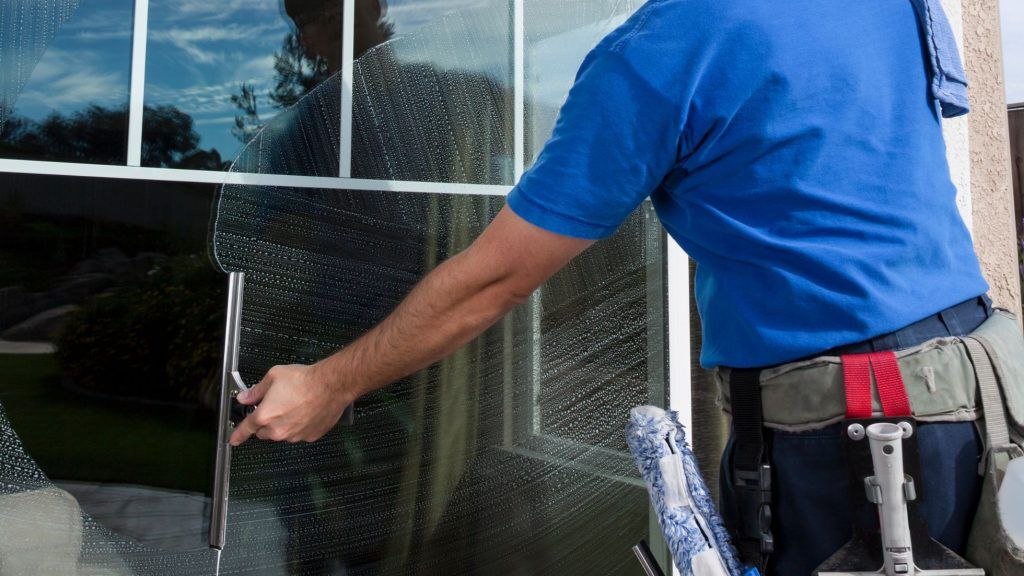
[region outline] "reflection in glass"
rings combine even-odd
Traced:
[[[5,174],[0,201],[0,401],[0,529],[21,532],[18,538],[0,537],[4,571],[12,557],[30,573],[78,574],[101,565],[116,574],[131,574],[137,562],[174,551],[188,557],[190,549],[204,556],[215,431],[215,405],[223,312],[223,280],[206,257],[206,222],[214,189],[209,186]]]
[[[353,76],[352,176],[361,178],[512,185],[512,57],[511,2],[507,0],[481,0],[434,3],[390,2],[383,25],[396,33],[395,38],[366,52],[356,61]],[[375,18],[374,2],[364,12]]]
[[[126,161],[127,145],[128,102],[132,32],[132,0],[92,0],[82,3],[75,9],[72,2],[10,0],[3,3],[0,13],[11,17],[0,24],[0,42],[3,46],[0,63],[3,100],[0,104],[0,157],[113,164],[122,164]]]
[[[143,137],[143,165],[221,170],[270,118],[283,111],[341,67],[341,0],[265,0],[225,2],[183,2],[176,0],[150,0],[149,27]],[[175,141],[168,140],[168,135],[186,135]],[[172,154],[166,150],[177,145]],[[338,115],[336,108],[328,114]]]
[[[650,533],[647,497],[621,435],[628,409],[637,403],[664,403],[663,237],[646,206],[627,222],[622,235],[593,249],[551,281],[536,298],[449,359],[357,402],[355,427],[339,427],[312,446],[251,441],[234,451],[225,563],[255,567],[285,561],[302,573],[391,574],[626,574],[639,572],[629,548]],[[314,361],[351,341],[386,315],[427,271],[469,245],[503,204],[492,197],[225,185],[217,199],[212,238],[215,257],[224,269],[246,272],[239,367],[250,382],[276,364]],[[494,70],[507,71],[507,45],[479,41],[507,33],[507,3],[489,17],[474,11],[453,15],[369,51],[356,63],[355,134],[353,168],[361,177],[439,181],[501,181],[508,150],[504,122],[509,102]],[[339,93],[331,78],[265,127],[241,153],[232,170],[273,174],[303,166],[305,173],[330,174],[336,167],[336,150],[324,145],[337,124],[319,113]],[[455,72],[411,57],[464,54],[463,66]]]

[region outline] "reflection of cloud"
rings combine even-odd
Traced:
[[[1003,45],[1004,71],[1005,75],[1007,100],[1011,103],[1024,102],[1024,5],[1019,2],[1007,2],[1000,2]]]
[[[167,42],[185,52],[187,56],[197,63],[208,64],[223,60],[224,49],[214,49],[203,45],[216,42],[227,42],[248,40],[258,38],[262,35],[280,28],[280,24],[251,25],[244,26],[235,24],[224,26],[205,26],[190,28],[173,28],[166,30],[150,30],[149,40],[155,42]]]
[[[172,105],[190,114],[199,114],[222,113],[226,111],[234,111],[235,107],[230,100],[231,95],[239,93],[239,87],[242,81],[232,81],[218,84],[185,88],[169,88],[157,85],[148,85],[146,92],[146,103],[153,106],[164,105]],[[270,102],[267,96],[267,92],[270,87],[270,77],[252,78],[244,80],[254,85],[257,96],[257,101],[261,114],[270,110]]]
[[[198,20],[215,21],[237,20],[241,17],[257,12],[279,12],[279,0],[173,0],[161,12],[159,16],[168,20],[183,20],[194,21]]]
[[[26,90],[22,97],[24,102],[33,101],[48,108],[64,111],[89,104],[109,105],[125,103],[127,92],[127,81],[119,71],[105,69],[101,53],[86,51],[67,51],[50,49],[32,74],[31,88]]]

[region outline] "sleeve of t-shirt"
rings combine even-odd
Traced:
[[[508,205],[520,217],[537,226],[558,234],[587,239],[600,239],[611,235],[639,204],[655,190],[678,160],[682,131],[679,101],[663,86],[673,84],[651,76],[659,72],[656,62],[643,63],[614,49],[599,47],[587,56],[561,110],[552,135],[534,164],[508,196]]]

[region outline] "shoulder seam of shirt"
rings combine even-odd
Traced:
[[[609,52],[621,53],[624,45],[640,32],[644,27],[651,14],[654,10],[654,5],[662,3],[665,0],[649,0],[647,4],[641,8],[644,12],[638,20],[627,33],[608,48]]]

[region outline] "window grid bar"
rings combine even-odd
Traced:
[[[105,178],[151,181],[155,180],[198,183],[349,190],[490,196],[504,196],[511,190],[510,186],[498,185],[386,180],[226,172],[148,167],[106,165],[7,159],[0,159],[0,173],[14,173]]]
[[[339,141],[339,177],[344,178],[351,178],[352,134],[352,120],[353,98],[352,93],[353,79],[355,16],[355,0],[343,0],[342,46],[341,83]]]
[[[148,29],[148,10],[149,0],[135,0],[134,4],[130,90],[129,95],[127,157],[127,166],[140,166],[141,162],[146,56]]]
[[[524,0],[513,0],[513,76],[514,150],[513,154],[514,168],[514,182],[518,182],[525,170],[525,26],[525,13]]]
[[[667,286],[669,377],[669,407],[678,413],[680,422],[690,431],[690,443],[694,444],[699,441],[699,437],[693,435],[691,383],[691,350],[690,311],[691,291],[689,269],[689,258],[677,242],[669,237],[667,241]],[[672,576],[680,576],[679,568],[673,565]]]

